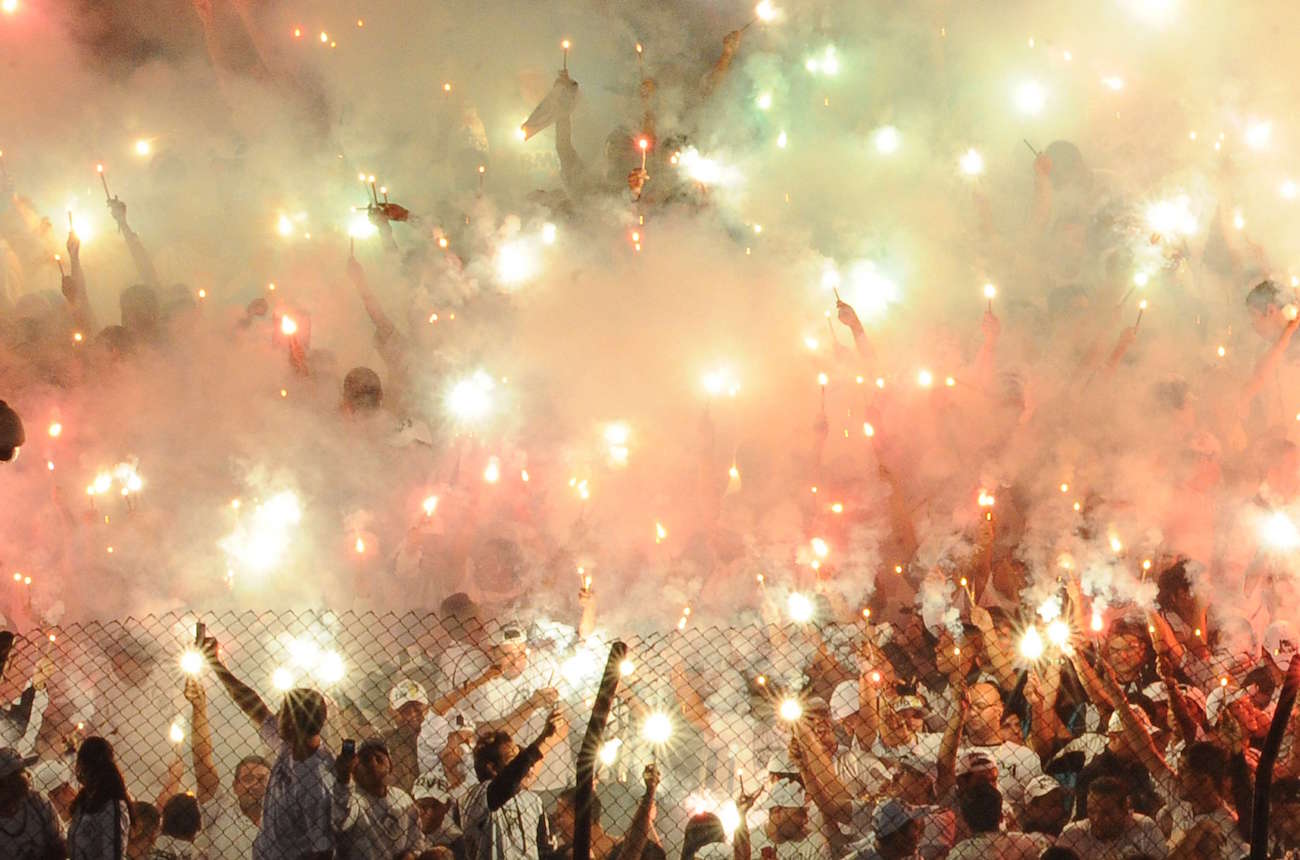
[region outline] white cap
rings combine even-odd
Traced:
[[[1287,622],[1283,621],[1274,621],[1266,630],[1263,637],[1262,648],[1266,656],[1281,668],[1286,668],[1289,664],[1291,658],[1297,651],[1296,641]]]
[[[423,772],[416,780],[413,785],[411,795],[413,800],[417,801],[431,799],[445,804],[451,801],[451,792],[447,782],[439,770]]]
[[[1046,796],[1052,792],[1062,789],[1062,784],[1052,777],[1045,775],[1039,775],[1030,780],[1025,787],[1024,796],[1027,801]]]
[[[1130,711],[1139,724],[1141,724],[1148,734],[1155,734],[1157,731],[1146,712],[1141,707],[1129,706]],[[1118,734],[1123,732],[1123,725],[1121,716],[1117,708],[1111,715],[1107,727],[1107,734]]]
[[[859,684],[857,680],[843,681],[833,690],[830,702],[831,718],[836,721],[843,721],[859,710]]]
[[[801,808],[806,806],[807,801],[804,789],[800,784],[788,779],[783,779],[776,782],[768,791],[764,808],[770,809],[777,808]]]
[[[1225,686],[1219,686],[1212,690],[1206,699],[1206,715],[1208,724],[1212,727],[1216,726],[1226,708],[1245,697],[1245,690],[1240,688],[1232,690]]]
[[[420,684],[408,678],[403,678],[396,683],[389,693],[388,699],[390,708],[395,711],[407,703],[414,702],[426,706],[430,704],[425,688]]]
[[[1142,695],[1147,699],[1153,703],[1164,703],[1169,701],[1168,691],[1164,681],[1154,681],[1142,690]]]

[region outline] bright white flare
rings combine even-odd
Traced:
[[[972,148],[966,151],[960,158],[959,163],[962,173],[968,176],[977,176],[984,172],[985,165],[983,156],[976,149]]]
[[[532,279],[536,274],[538,267],[537,257],[532,247],[524,240],[514,240],[503,243],[498,249],[495,262],[495,269],[498,281],[507,286],[518,286]]]
[[[192,676],[198,675],[201,671],[205,662],[203,655],[199,651],[192,649],[187,649],[182,654],[179,661],[181,670],[187,675]]]
[[[779,11],[771,0],[760,0],[755,9],[755,14],[758,19],[764,22],[772,22],[777,16]]]
[[[654,745],[661,745],[666,743],[672,735],[672,722],[668,715],[660,710],[648,715],[643,726],[642,734],[645,740]]]
[[[1047,93],[1045,89],[1039,82],[1032,80],[1027,80],[1018,85],[1015,92],[1015,103],[1018,110],[1027,115],[1039,115],[1046,105]]]
[[[1300,548],[1300,532],[1284,511],[1275,511],[1263,518],[1260,529],[1260,537],[1270,548],[1276,551],[1289,551]]]
[[[792,592],[787,599],[787,610],[792,621],[798,624],[805,624],[810,622],[814,615],[814,606],[811,600],[804,594],[797,592]]]
[[[721,163],[714,159],[705,157],[694,147],[689,147],[680,154],[678,164],[692,180],[701,184],[727,186],[738,184],[742,176],[736,168]]]
[[[787,722],[796,722],[803,716],[803,710],[801,704],[797,699],[792,697],[782,700],[779,705],[778,712],[781,719]]]
[[[456,383],[450,390],[446,397],[445,404],[449,412],[460,421],[471,422],[481,420],[492,410],[492,392],[495,386],[493,379],[485,372],[480,370]]]
[[[294,683],[294,679],[292,675],[286,668],[280,667],[272,672],[271,682],[274,688],[282,692],[287,691],[293,687]]]
[[[264,573],[276,566],[289,548],[292,528],[301,522],[302,512],[298,497],[292,491],[283,491],[256,507],[248,519],[237,524],[235,530],[220,541],[219,545],[229,556],[243,567],[255,572]]]
[[[152,145],[150,140],[142,138],[135,141],[134,146],[135,154],[141,157],[148,157],[152,152]]]
[[[1271,137],[1272,123],[1265,121],[1256,121],[1248,124],[1245,134],[1245,141],[1250,148],[1258,150],[1268,147]]]
[[[363,212],[354,213],[349,223],[348,228],[348,235],[354,239],[367,239],[377,235],[378,229],[375,224],[371,222],[368,216]]]
[[[875,132],[874,143],[877,152],[884,155],[894,154],[901,147],[901,135],[897,128],[891,125],[882,127]]]
[[[1071,632],[1068,623],[1063,620],[1058,618],[1047,625],[1047,637],[1049,642],[1054,646],[1058,648],[1064,647],[1069,641]]]
[[[174,722],[170,725],[168,734],[170,742],[174,744],[179,744],[185,740],[185,733],[183,728],[179,722]]]
[[[1197,220],[1190,208],[1190,198],[1185,194],[1169,200],[1158,201],[1147,207],[1146,218],[1149,227],[1155,232],[1168,235],[1179,234],[1187,236],[1193,235],[1197,230]]]
[[[612,739],[603,743],[598,751],[598,758],[601,764],[607,766],[611,766],[616,762],[619,751],[622,745],[622,741],[618,739]]]
[[[1040,660],[1044,652],[1044,643],[1041,635],[1036,627],[1029,627],[1020,639],[1019,650],[1021,656],[1030,661]]]
[[[706,391],[712,396],[716,397],[725,394],[730,397],[735,397],[739,390],[739,384],[728,368],[721,367],[714,370],[706,372],[702,378],[702,383]]]
[[[339,683],[345,675],[345,667],[341,656],[336,652],[331,651],[326,653],[322,659],[316,674],[321,682],[331,685]]]

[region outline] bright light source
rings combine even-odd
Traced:
[[[150,140],[142,138],[134,142],[134,150],[136,154],[141,157],[148,157],[152,152],[152,144]]]
[[[790,722],[796,722],[803,716],[803,709],[801,703],[795,698],[791,697],[782,700],[779,705],[778,710],[778,714],[783,721]]]
[[[966,151],[960,158],[959,162],[961,170],[966,176],[976,176],[984,173],[985,165],[983,157],[976,149],[972,148]]]
[[[294,684],[294,679],[291,673],[285,667],[279,667],[272,673],[271,682],[274,688],[282,692],[291,689]]]
[[[378,233],[378,229],[365,212],[358,212],[353,215],[349,222],[348,229],[348,234],[351,238],[358,239],[367,239],[374,236]]]
[[[798,624],[807,624],[814,618],[814,607],[812,601],[804,594],[797,592],[792,592],[787,599],[787,609],[791,620]]]
[[[1042,112],[1047,100],[1047,92],[1041,84],[1033,80],[1021,82],[1016,89],[1014,98],[1016,106],[1021,112],[1030,115],[1037,115]]]
[[[761,93],[756,100],[756,104],[759,109],[763,111],[767,111],[770,110],[773,104],[773,98],[772,94],[768,92]]]
[[[324,655],[316,672],[317,676],[323,683],[331,685],[336,684],[342,680],[345,674],[345,668],[341,655],[331,650]]]
[[[1049,623],[1047,627],[1047,633],[1048,641],[1057,648],[1063,648],[1069,641],[1071,633],[1068,623],[1059,618]]]
[[[668,715],[660,710],[649,714],[643,726],[643,737],[653,745],[664,745],[672,735],[672,722]]]
[[[874,144],[878,153],[886,155],[895,153],[901,145],[901,135],[897,128],[891,125],[880,128],[874,133]]]
[[[1114,91],[1119,91],[1123,89],[1125,85],[1123,78],[1116,76],[1109,76],[1102,79],[1103,85]]]
[[[1019,647],[1020,654],[1029,661],[1035,661],[1040,660],[1044,652],[1044,642],[1037,628],[1032,626],[1025,631],[1020,640]]]
[[[201,671],[205,664],[205,658],[199,651],[192,649],[187,649],[182,654],[179,661],[181,670],[186,674],[192,676],[198,675]]]
[[[492,405],[491,394],[495,384],[492,378],[486,372],[479,370],[469,377],[458,382],[452,387],[445,400],[448,410],[460,421],[478,421],[490,412]]]
[[[1250,148],[1258,150],[1267,147],[1271,138],[1272,123],[1265,121],[1256,121],[1248,124],[1245,134],[1245,141]]]
[[[618,739],[612,739],[602,744],[598,752],[598,756],[600,763],[606,766],[611,766],[616,762],[619,751],[622,745],[622,741]]]

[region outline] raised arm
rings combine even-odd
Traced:
[[[219,793],[220,779],[215,763],[211,733],[206,700],[206,690],[198,680],[191,678],[186,681],[185,696],[191,705],[191,742],[192,764],[196,781],[196,798],[201,805],[209,802]]]
[[[501,669],[499,665],[494,663],[478,676],[460,687],[455,688],[434,701],[430,706],[431,710],[440,716],[444,716],[454,707],[483,685],[501,675]],[[530,709],[523,714],[525,719],[532,709]]]
[[[553,708],[558,700],[558,693],[553,687],[546,687],[536,691],[521,705],[501,720],[489,723],[478,729],[483,732],[484,728],[496,731],[503,731],[513,736],[521,730],[534,711],[544,707]]]
[[[729,33],[724,37],[722,53],[716,63],[705,76],[701,84],[702,95],[707,96],[714,92],[727,75],[741,43],[743,31],[737,30]]]
[[[64,278],[62,284],[63,295],[68,303],[75,323],[80,330],[88,335],[97,329],[92,309],[89,302],[84,271],[80,258],[80,240],[75,232],[69,231],[66,247],[69,257],[70,275]]]
[[[1257,364],[1251,378],[1240,395],[1239,406],[1243,411],[1265,386],[1275,373],[1300,322],[1300,317],[1289,320],[1278,339]]]
[[[129,251],[136,266],[138,275],[145,284],[155,287],[160,286],[159,278],[150,256],[137,235],[128,224],[126,217],[126,204],[116,197],[107,201],[110,212],[128,246]]]
[[[274,715],[271,710],[254,690],[236,677],[225,665],[220,658],[218,641],[214,638],[206,637],[202,644],[202,651],[208,664],[223,687],[239,707],[253,722],[258,729]]]
[[[385,341],[396,332],[396,328],[381,306],[371,290],[363,268],[354,256],[350,255],[347,264],[347,275],[356,290],[380,340]]]
[[[551,711],[541,734],[533,743],[519,752],[490,782],[487,789],[487,801],[490,810],[495,811],[500,809],[520,791],[522,782],[532,768],[543,759],[543,749],[547,742],[557,731],[560,717],[557,711]]]
[[[796,758],[805,787],[815,804],[827,819],[842,824],[851,823],[854,797],[839,778],[826,751],[804,722],[795,723],[792,750],[798,752]]]
[[[964,729],[964,725],[969,709],[969,702],[966,696],[964,677],[958,674],[955,682],[950,689],[950,694],[957,698],[941,741],[936,766],[936,796],[943,797],[955,783],[956,760]]]
[[[656,793],[661,778],[656,764],[652,764],[645,767],[643,774],[645,790],[635,811],[631,822],[625,833],[620,850],[609,858],[609,860],[639,860],[650,838],[655,815]]]

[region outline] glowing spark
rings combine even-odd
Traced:
[[[18,8],[18,0],[0,0],[0,12],[9,15],[14,14]]]
[[[1150,276],[1145,272],[1139,272],[1134,275],[1133,280],[1134,285],[1140,288],[1144,288],[1149,284]]]
[[[773,102],[773,97],[771,93],[765,92],[757,96],[756,104],[759,109],[763,111],[767,111],[771,109]]]
[[[863,426],[863,430],[864,436],[869,438],[874,437],[875,433],[874,426],[869,422],[864,422]]]
[[[364,554],[366,549],[366,545],[362,537],[358,536],[355,540],[354,547],[356,554]]]
[[[170,742],[174,744],[179,744],[183,742],[185,738],[185,732],[179,722],[174,722],[170,725],[168,734]]]
[[[422,506],[426,516],[432,516],[437,508],[439,500],[437,496],[429,496],[423,500]]]
[[[1102,83],[1107,87],[1113,91],[1119,91],[1123,89],[1125,85],[1123,78],[1118,76],[1109,76],[1102,79]]]
[[[819,537],[816,537],[811,540],[811,548],[815,556],[822,559],[826,558],[829,553],[829,547],[825,540]]]
[[[1279,194],[1284,198],[1290,200],[1295,199],[1300,191],[1295,181],[1288,179],[1283,182],[1279,188]]]
[[[1240,230],[1244,229],[1245,221],[1243,216],[1240,210],[1235,210],[1233,218],[1233,225],[1236,230]]]
[[[49,425],[48,434],[52,438],[60,438],[63,428],[62,424],[58,422],[54,422]]]
[[[1069,484],[1063,482],[1059,487],[1060,492],[1064,494],[1069,492]]]
[[[295,682],[291,673],[285,667],[279,667],[272,673],[271,680],[272,686],[276,689],[282,692],[287,691],[293,687]]]
[[[619,671],[621,676],[627,677],[633,674],[635,670],[635,665],[631,659],[624,658],[619,664]]]
[[[695,147],[689,147],[678,155],[678,164],[693,181],[706,185],[720,185],[725,186],[739,184],[741,177],[740,172],[733,167],[722,164],[714,159],[704,157]]]
[[[664,526],[657,521],[655,525],[656,535],[656,543],[660,543],[668,537],[668,533]]]
[[[812,620],[814,613],[814,607],[812,601],[806,596],[798,592],[792,592],[787,599],[787,609],[792,621],[798,624],[806,624]]]
[[[533,249],[521,239],[502,244],[498,249],[495,262],[495,268],[498,280],[505,285],[512,286],[519,285],[531,279],[537,271],[537,260]]]
[[[1193,235],[1197,230],[1197,220],[1190,210],[1190,198],[1186,195],[1181,195],[1171,200],[1159,201],[1146,208],[1146,219],[1151,229],[1160,234],[1172,234]]]
[[[920,387],[927,388],[931,387],[933,384],[933,373],[927,369],[921,369],[917,375],[917,382]]]
[[[142,138],[134,142],[134,150],[137,156],[148,157],[152,152],[152,144],[150,140]]]
[[[296,322],[292,317],[286,315],[281,318],[281,334],[291,337],[298,332],[298,326]]]
[[[618,739],[612,739],[602,744],[598,752],[599,761],[606,766],[611,766],[616,762],[622,741]]]
[[[555,243],[557,236],[557,226],[553,223],[548,223],[543,224],[542,233],[542,241],[549,246]]]
[[[985,168],[985,164],[983,156],[976,150],[972,148],[969,149],[960,157],[959,164],[962,173],[968,176],[977,176],[983,173]]]
[[[709,395],[716,397],[725,394],[730,397],[735,397],[739,390],[739,384],[728,368],[722,367],[705,373],[702,379],[702,384]]]
[[[1260,528],[1260,535],[1263,541],[1276,551],[1289,551],[1300,548],[1300,532],[1284,511],[1274,511],[1264,518]]]
[[[1047,625],[1047,637],[1049,642],[1054,646],[1058,648],[1062,648],[1069,642],[1071,631],[1068,623],[1063,620],[1058,618]]]
[[[499,461],[495,456],[489,459],[484,471],[483,476],[484,481],[490,484],[494,484],[498,482],[500,478],[500,468]]]
[[[842,503],[836,502],[831,505],[831,511],[836,514],[841,514],[844,508]]]
[[[776,143],[778,148],[785,149],[788,143],[788,138],[787,133],[783,130],[778,135]]]
[[[1245,141],[1250,148],[1257,150],[1267,147],[1270,141],[1272,126],[1271,122],[1261,121],[1255,121],[1248,125],[1245,134]]]
[[[990,283],[986,283],[983,288],[983,294],[986,299],[990,301],[996,297],[997,291],[996,286]]]
[[[489,413],[492,407],[492,399],[491,394],[495,384],[489,375],[480,370],[471,376],[456,383],[450,390],[445,401],[446,407],[458,420],[470,422],[482,419]]]
[[[877,130],[874,136],[874,144],[878,153],[886,155],[895,153],[901,145],[901,134],[895,126],[886,126]]]
[[[1123,550],[1123,544],[1117,536],[1112,535],[1109,539],[1109,544],[1112,551],[1117,554]]]
[[[372,237],[378,234],[378,228],[363,211],[354,214],[350,220],[348,226],[348,234],[351,238],[364,240]]]
[[[803,716],[803,709],[801,703],[796,699],[791,697],[781,700],[778,710],[779,717],[784,721],[793,723],[798,721]]]
[[[293,222],[287,215],[282,213],[278,216],[277,223],[277,232],[283,237],[289,237],[293,235],[294,231],[294,226]]]
[[[1030,626],[1022,636],[1019,643],[1019,651],[1022,657],[1030,661],[1038,661],[1043,655],[1045,647],[1042,637],[1037,628]]]
[[[290,545],[290,530],[301,522],[302,512],[298,497],[292,491],[282,491],[264,503],[257,506],[248,520],[240,523],[234,531],[219,542],[221,548],[244,566],[256,572],[265,572],[277,565]]]
[[[205,658],[199,651],[192,649],[187,649],[181,655],[179,662],[181,670],[187,675],[192,676],[197,676],[201,671],[205,664]]]
[[[648,715],[643,726],[642,733],[645,740],[657,746],[663,745],[670,739],[673,729],[671,720],[667,714],[661,711],[657,711]]]
[[[995,496],[982,488],[979,492],[977,501],[980,508],[990,508],[995,506],[996,502]]]
[[[1044,87],[1036,81],[1030,80],[1022,82],[1015,90],[1015,105],[1023,114],[1034,115],[1040,114],[1046,104],[1047,94]]]
[[[755,14],[758,19],[764,22],[772,22],[777,16],[779,11],[771,0],[760,0],[755,9]]]
[[[328,34],[323,30],[319,35],[319,39],[322,44],[326,43],[330,40]]]

